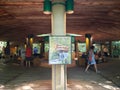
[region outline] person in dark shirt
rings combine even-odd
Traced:
[[[38,50],[35,46],[33,52],[34,50],[34,56],[37,56],[38,52]]]
[[[25,58],[26,56],[26,67],[28,64],[30,68],[30,63],[32,59],[32,50],[30,46],[29,45],[26,49]]]

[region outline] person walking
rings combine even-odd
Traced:
[[[88,54],[88,59],[87,66],[85,70],[85,72],[87,72],[89,67],[92,65],[94,65],[94,67],[97,74],[98,72],[97,67],[95,59],[94,50],[95,47],[93,46],[91,46],[89,51]]]
[[[25,55],[26,59],[25,58],[26,62],[26,67],[29,65],[30,68],[30,63],[32,59],[32,50],[30,46],[29,45],[26,49]]]

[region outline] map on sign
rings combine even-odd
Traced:
[[[51,39],[49,41],[50,45],[49,52],[49,64],[71,64],[71,37],[67,36],[62,36],[64,37],[60,36],[52,36],[48,39]]]

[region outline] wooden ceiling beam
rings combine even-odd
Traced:
[[[40,6],[43,5],[43,2],[0,2],[0,6],[25,6],[38,5]]]
[[[88,7],[88,5],[92,6],[105,5],[115,5],[113,4],[118,5],[120,4],[120,1],[118,0],[113,0],[115,1],[111,0],[87,0],[81,1],[83,0],[78,0],[74,2],[78,5],[87,5]]]

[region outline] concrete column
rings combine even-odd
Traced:
[[[76,58],[79,58],[78,52],[79,53],[78,45],[78,41],[76,41],[75,44],[75,54]]]
[[[33,45],[33,34],[29,34],[26,39],[26,52],[24,53],[28,54],[29,53],[30,54],[29,57],[32,57],[32,53],[33,47],[32,49]],[[31,61],[26,60],[26,67],[29,66],[30,68],[31,64]]]
[[[45,42],[43,41],[39,42],[41,43],[40,52],[41,50],[40,54],[42,58],[43,57],[45,52],[44,46],[45,48]]]
[[[61,35],[66,35],[66,19],[65,4],[65,0],[52,0],[52,16],[51,14],[52,22],[52,35],[59,35],[63,36]],[[52,90],[67,90],[67,69],[66,65],[52,65]]]
[[[66,35],[66,17],[65,7],[64,3],[65,5],[65,0],[53,0],[52,13],[52,35]]]
[[[33,35],[31,34],[29,34],[26,39],[26,45],[31,47],[32,49],[33,43]]]
[[[4,53],[8,59],[10,55],[10,42],[8,41],[6,46],[5,49]]]
[[[109,41],[109,53],[111,57],[112,55],[112,41]]]
[[[33,35],[31,34],[29,34],[26,39],[26,48],[30,47],[33,52]],[[32,51],[31,54],[32,56]]]
[[[86,34],[85,36],[86,40],[86,50],[87,52],[90,48],[91,44],[91,35],[90,34]]]

